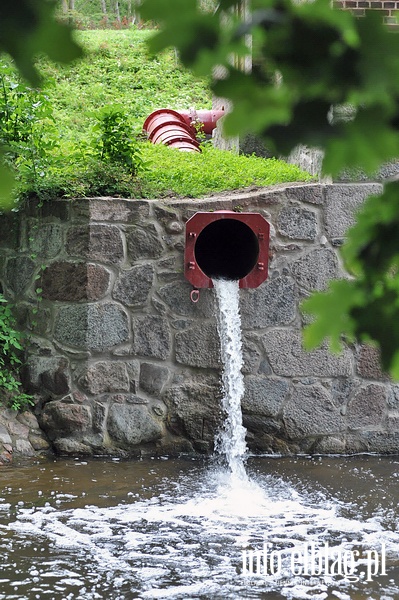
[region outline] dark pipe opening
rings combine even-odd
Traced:
[[[222,278],[230,280],[238,280],[248,275],[257,263],[259,252],[259,245],[257,237],[252,229],[244,223],[236,219],[221,219],[212,222],[201,231],[196,242],[194,251],[197,264],[206,275],[211,278]]]

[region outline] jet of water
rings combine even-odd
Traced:
[[[241,323],[239,305],[239,282],[235,280],[214,279],[213,283],[218,303],[218,316],[217,321],[220,340],[221,354],[223,369],[222,377],[223,391],[222,405],[225,412],[225,421],[223,427],[216,440],[216,451],[225,457],[233,477],[241,481],[247,480],[244,464],[244,460],[247,449],[245,438],[246,430],[243,426],[242,421],[241,400],[244,394],[244,379],[241,370],[243,365],[241,331]]]

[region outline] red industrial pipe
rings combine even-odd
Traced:
[[[195,130],[186,123],[179,113],[171,109],[160,109],[150,114],[144,122],[143,128],[147,133],[148,138],[152,143],[157,144],[163,143],[163,144],[178,148],[183,151],[191,151],[200,152],[199,145],[195,136]]]
[[[239,288],[256,288],[268,277],[269,224],[260,213],[239,213],[225,210],[212,212],[198,212],[186,222],[186,234],[184,264],[184,273],[186,278],[196,289],[213,287],[212,279],[218,279],[239,280]]]
[[[178,112],[171,109],[160,109],[151,113],[147,118],[144,123],[143,128],[148,134],[150,136],[153,130],[162,124],[170,122],[181,123],[182,121],[182,117]]]
[[[225,113],[222,110],[218,111],[205,110],[197,111],[193,109],[179,112],[171,109],[158,109],[149,115],[145,121],[142,129],[146,131],[148,139],[155,144],[160,143],[177,148],[182,151],[191,151],[200,152],[199,144],[196,138],[196,128],[192,125],[198,122],[205,134],[211,134],[216,125],[217,121]]]
[[[224,110],[199,110],[191,109],[187,111],[179,111],[179,113],[183,118],[187,124],[192,125],[194,124],[194,128],[197,123],[201,126],[204,133],[208,135],[212,134],[212,133],[216,126],[218,119],[225,115]]]

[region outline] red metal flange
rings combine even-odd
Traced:
[[[245,272],[239,277],[226,277],[232,279],[239,279],[239,288],[256,288],[268,277],[269,237],[270,225],[260,213],[239,213],[231,211],[217,211],[215,212],[198,212],[186,222],[185,254],[184,259],[185,263],[184,272],[186,279],[196,288],[213,288],[212,277],[203,270],[204,266],[199,258],[196,248],[201,235],[206,235],[208,226],[212,225],[219,221],[224,221],[217,226],[218,239],[214,241],[219,245],[219,254],[221,244],[219,233],[221,232],[235,252],[226,252],[225,257],[226,261],[234,261],[234,256],[250,254],[247,264],[249,272]],[[246,242],[234,248],[237,222],[241,222],[244,233],[248,229],[248,235],[244,236],[244,240],[248,240],[250,247],[246,247]],[[212,244],[212,238],[208,236],[206,240]],[[211,257],[213,249],[209,247],[208,252]],[[225,271],[229,271],[228,264]],[[241,239],[237,238],[238,245]]]

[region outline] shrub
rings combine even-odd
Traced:
[[[142,160],[140,147],[132,132],[132,127],[127,116],[119,106],[107,105],[95,115],[97,121],[92,130],[99,135],[93,142],[93,146],[97,154],[103,162],[118,163],[126,167],[132,175],[136,175],[144,166]]]
[[[0,294],[0,390],[8,400],[8,405],[15,410],[23,409],[33,404],[33,397],[22,392],[18,373],[21,363],[19,356],[22,349],[22,334],[17,331],[15,321],[10,306],[2,294]]]
[[[33,191],[40,185],[40,181],[51,161],[51,155],[58,147],[51,102],[47,95],[26,85],[16,73],[9,63],[3,60],[0,64],[0,144],[5,152],[6,161],[16,172],[17,178]]]

